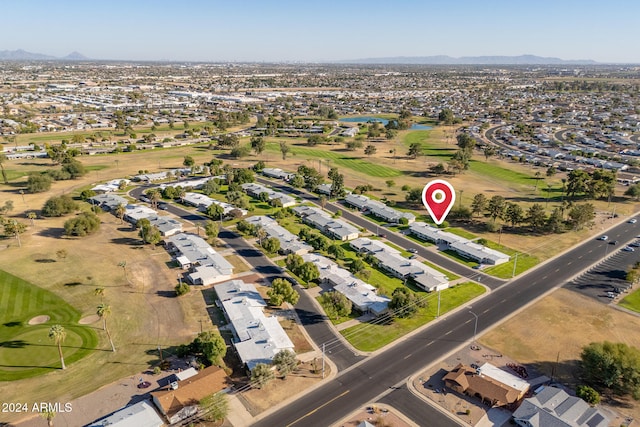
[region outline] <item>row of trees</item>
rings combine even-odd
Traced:
[[[286,378],[289,373],[294,372],[298,365],[295,353],[289,350],[282,350],[273,357],[272,367],[270,365],[263,363],[258,363],[251,372],[251,378],[252,386],[258,389],[264,387],[267,383],[275,378],[275,374],[272,368],[274,365],[282,378]]]
[[[317,265],[309,261],[305,262],[303,258],[299,255],[295,254],[288,254],[285,260],[285,264],[288,269],[294,274],[299,277],[308,284],[320,277],[319,271]]]

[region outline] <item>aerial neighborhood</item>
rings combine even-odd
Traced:
[[[640,279],[640,103],[637,65],[448,65],[356,64],[1,61],[0,116],[0,405],[0,425],[179,426],[195,425],[494,426],[640,426],[640,306],[637,286]],[[433,220],[422,188],[435,179],[449,182],[455,193],[443,221]]]

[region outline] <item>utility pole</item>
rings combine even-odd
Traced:
[[[515,254],[514,265],[512,274],[512,278],[515,277],[517,262],[518,257],[518,253]]]
[[[324,380],[325,374],[325,343],[323,343],[322,346],[322,377]]]
[[[478,315],[473,312],[469,310],[469,313],[473,315],[475,318],[474,331],[473,338],[473,342],[475,345],[476,341],[477,328],[478,320]]]
[[[442,291],[438,290],[438,296],[437,309],[437,313],[436,318],[438,318],[440,314],[440,310],[441,296],[441,292]]]

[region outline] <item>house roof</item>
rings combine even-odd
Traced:
[[[513,414],[514,419],[526,421],[533,427],[608,427],[609,421],[605,415],[599,410],[588,405],[584,400],[568,395],[564,390],[553,387],[544,387],[539,393],[532,397],[525,399],[517,410]]]
[[[521,394],[518,390],[495,379],[490,377],[477,374],[476,370],[463,364],[459,364],[451,371],[443,377],[443,381],[450,381],[454,382],[460,386],[464,392],[478,393],[482,398],[487,399],[499,405],[504,405],[516,402]]]
[[[174,390],[164,390],[151,393],[157,403],[161,406],[161,410],[166,414],[167,419],[186,406],[191,406],[207,396],[225,389],[231,385],[231,381],[224,371],[224,370],[216,366],[211,366],[202,370],[198,374],[178,383],[178,388]]]
[[[87,425],[87,427],[159,427],[164,425],[164,421],[157,413],[150,401],[145,400],[121,409],[108,416]]]

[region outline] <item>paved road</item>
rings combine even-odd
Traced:
[[[472,280],[479,281],[490,288],[494,289],[505,283],[505,281],[482,273],[465,266],[447,257],[434,252],[419,244],[412,240],[410,240],[398,233],[393,232],[367,219],[359,212],[353,212],[348,208],[339,204],[326,202],[325,209],[333,213],[340,209],[343,212],[342,216],[345,220],[364,228],[374,233],[380,232],[384,232],[387,240],[402,248],[413,248],[417,249],[417,254],[425,259],[462,277],[466,277]],[[257,181],[263,184],[268,185],[277,190],[283,192],[290,193],[320,205],[319,197],[300,189],[295,189],[284,183],[270,180],[258,177]]]
[[[438,322],[410,337],[402,339],[393,347],[367,359],[290,404],[286,408],[256,422],[256,426],[323,426],[330,425],[393,387],[401,385],[407,378],[473,338],[475,318],[468,310],[462,310],[442,317]],[[540,266],[533,272],[518,278],[494,291],[468,309],[477,315],[477,331],[481,334],[545,293],[562,284],[600,260],[604,252],[601,241],[590,239],[572,250]],[[622,223],[608,232],[610,236],[619,236],[620,244],[627,244],[640,230],[637,224]],[[422,425],[433,416],[433,409],[416,399],[416,408],[411,417]],[[508,321],[518,321],[517,316]]]
[[[328,343],[326,354],[337,367],[339,371],[343,370],[363,359],[365,357],[356,354],[339,339],[332,328],[328,326],[328,322],[324,313],[319,312],[308,293],[298,287],[296,291],[300,294],[300,298],[295,307],[298,316],[312,340],[320,346],[324,343]],[[270,281],[275,278],[283,276],[280,268],[272,263],[263,253],[251,245],[238,234],[227,229],[221,228],[218,237],[249,263],[255,271],[265,276]],[[164,204],[164,208],[168,212],[194,224],[199,223],[204,227],[204,222],[209,219],[197,213],[192,212],[172,204]],[[138,199],[148,187],[141,187],[130,191],[130,195]]]
[[[406,385],[402,386],[392,390],[377,402],[386,404],[396,409],[411,420],[418,425],[433,427],[458,427],[460,424],[438,410],[425,403],[409,391]]]

